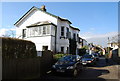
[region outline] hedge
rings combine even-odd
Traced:
[[[53,55],[53,57],[56,61],[64,56],[69,55],[73,55],[71,54],[57,54]]]
[[[32,58],[37,56],[36,47],[34,43],[30,41],[19,39],[14,38],[10,38],[0,37],[0,40],[2,40],[2,54],[3,58]]]

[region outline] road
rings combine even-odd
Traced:
[[[107,64],[104,57],[101,57],[97,63],[97,65],[93,66],[86,66],[84,70],[83,71],[79,73],[78,77],[75,78],[68,75],[61,73],[63,74],[58,73],[60,74],[55,74],[49,73],[43,78],[47,80],[51,79],[56,81],[61,80],[66,80],[64,81],[70,80],[68,81],[72,80],[75,81],[73,80],[78,80],[78,81],[82,80],[86,80],[90,81],[91,79],[91,81],[95,80],[96,81],[96,80],[105,81],[109,80],[120,81],[117,79],[120,79],[120,74],[119,76],[120,72],[119,74],[120,70],[120,67],[119,69],[120,65],[117,64],[111,60],[110,59],[108,63]]]

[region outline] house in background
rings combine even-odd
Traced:
[[[112,48],[113,50],[118,49],[118,43],[116,42],[110,42],[112,43],[108,43],[108,47]]]
[[[69,20],[52,14],[48,12],[47,11],[44,5],[40,7],[42,8],[33,7],[24,15],[14,24],[16,27],[16,38],[24,39],[25,40],[29,40],[35,43],[36,47],[36,50],[39,51],[50,50],[56,53],[60,52],[65,53],[77,54],[78,53],[79,45],[78,40],[79,42],[79,34],[80,30],[79,29],[72,26],[70,25],[72,24]]]

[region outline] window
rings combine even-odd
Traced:
[[[79,43],[79,35],[77,33],[77,40]]]
[[[66,28],[67,32],[66,33],[66,38],[70,37],[69,36],[69,28]]]
[[[26,37],[26,29],[23,29],[22,36],[23,34],[23,38]]]
[[[38,27],[36,27],[34,28],[35,36],[38,36]]]
[[[36,36],[40,36],[48,34],[50,34],[50,27],[48,26],[40,26],[38,27],[33,27],[28,29],[29,31],[29,36],[28,34],[29,37]]]
[[[47,34],[50,34],[50,28],[51,27],[47,26]]]
[[[69,51],[69,47],[68,46],[66,52],[68,55]]]
[[[46,34],[46,28],[47,27],[43,26],[43,34]]]
[[[61,29],[61,36],[64,36],[64,26],[62,26]]]
[[[34,28],[30,28],[30,36],[34,36],[35,35]]]
[[[61,47],[61,52],[64,53],[64,47]]]
[[[42,33],[41,34],[42,28],[43,27],[39,27],[39,34],[37,35],[41,35]]]
[[[73,37],[73,39],[76,40],[76,34],[74,32]]]
[[[43,46],[42,49],[44,51],[48,50],[48,46]]]

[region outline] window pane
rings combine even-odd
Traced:
[[[26,29],[23,29],[23,33],[22,31],[23,35],[23,38],[26,37]]]
[[[67,32],[66,31],[66,36],[68,39],[69,32],[69,28],[66,28]]]
[[[73,39],[76,40],[76,34],[74,32],[73,37]]]
[[[42,27],[39,27],[39,35],[43,34],[40,32],[42,31]]]
[[[31,36],[34,36],[35,34],[34,28],[31,28]]]
[[[62,25],[61,30],[61,36],[64,36],[64,27]]]
[[[36,27],[34,28],[35,36],[38,36],[38,27]]]
[[[47,27],[43,26],[43,34],[46,34],[46,28]]]
[[[47,34],[50,34],[50,26],[47,26]]]

